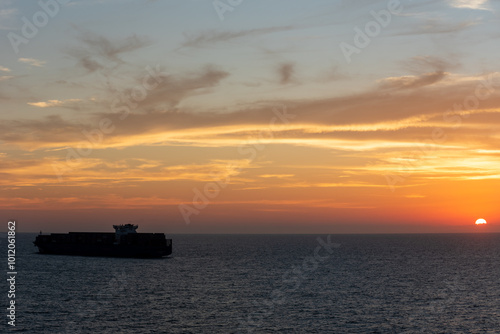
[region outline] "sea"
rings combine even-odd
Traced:
[[[316,235],[173,235],[173,255],[162,259],[134,259],[44,255],[38,254],[32,243],[37,234],[19,233],[16,242],[15,327],[8,325],[8,286],[3,278],[1,298],[4,312],[1,332],[50,333],[348,333],[500,333],[500,234]],[[8,278],[6,237],[4,233],[0,241],[5,254],[4,276]]]

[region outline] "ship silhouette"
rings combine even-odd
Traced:
[[[135,258],[157,258],[167,256],[172,253],[172,240],[166,238],[164,233],[136,233],[138,225],[128,224],[123,225],[113,225],[116,233],[86,232],[70,232],[66,234],[54,233],[47,235],[38,235],[33,243],[38,247],[39,253],[44,254],[55,254],[68,255],[91,256],[122,257]]]

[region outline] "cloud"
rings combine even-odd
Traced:
[[[427,197],[425,195],[413,194],[408,194],[410,195],[405,195],[406,198],[423,198]]]
[[[43,67],[46,62],[44,61],[39,60],[31,58],[19,58],[18,61],[29,65],[32,66],[39,67]]]
[[[214,30],[206,31],[193,35],[185,34],[185,38],[186,42],[182,43],[181,47],[202,47],[212,45],[220,42],[224,42],[240,38],[260,35],[265,34],[278,32],[291,30],[297,27],[290,25],[289,26],[261,28],[237,31],[218,31]]]
[[[466,9],[485,10],[491,10],[486,6],[489,0],[448,0],[448,2],[451,7],[458,8]]]
[[[261,174],[263,175],[258,175],[258,177],[263,178],[290,178],[296,176],[293,174]]]
[[[456,33],[464,30],[470,27],[477,25],[480,21],[471,21],[471,20],[455,23],[445,22],[441,19],[428,19],[422,24],[418,24],[405,31],[395,34],[398,35],[410,35],[433,34],[447,34]]]
[[[117,62],[122,61],[119,57],[120,54],[130,52],[141,48],[150,45],[150,41],[148,39],[134,35],[129,36],[122,40],[114,41],[108,39],[100,35],[89,33],[85,33],[80,39],[93,53],[104,58]]]
[[[284,85],[289,83],[293,80],[293,76],[295,71],[295,65],[291,63],[284,63],[279,65],[277,71],[278,71],[279,79],[280,83]]]
[[[0,9],[0,30],[10,30],[15,29],[15,20],[14,20],[18,12],[18,10],[14,8],[8,8],[4,9]]]
[[[212,172],[216,175],[236,175],[241,172],[237,170],[228,170],[228,166],[240,166],[244,168],[248,166],[248,161],[243,159],[239,160],[207,160],[194,164],[175,164],[161,157],[157,159],[138,159],[130,158],[114,160],[115,159],[89,157],[73,162],[69,166],[63,157],[48,156],[38,159],[13,157],[8,159],[0,157],[0,176],[0,188],[7,186],[15,186],[20,187],[46,184],[61,186],[55,174],[56,170],[64,171],[64,181],[65,186],[97,185],[115,178],[115,185],[154,181],[158,182],[187,180],[205,182],[213,181]]]
[[[195,112],[170,107],[187,97],[216,86],[228,73],[208,68],[190,76],[173,78],[167,77],[165,82],[144,99],[136,110],[128,114],[109,111],[94,114],[93,118],[85,123],[65,120],[58,116],[53,116],[39,120],[3,120],[0,124],[0,141],[29,148],[77,146],[86,141],[85,133],[94,130],[101,119],[109,118],[115,127],[114,131],[106,135],[97,147],[123,147],[143,145],[220,146],[238,146],[249,138],[256,138],[271,127],[273,136],[265,135],[271,143],[323,147],[341,147],[347,150],[365,150],[414,146],[415,138],[430,139],[435,128],[446,129],[449,144],[466,140],[471,144],[480,142],[486,135],[484,129],[491,128],[492,115],[497,115],[500,96],[498,89],[486,99],[480,100],[480,109],[468,111],[475,117],[461,117],[464,124],[457,133],[456,122],[448,120],[465,112],[459,111],[450,114],[455,105],[463,103],[465,98],[474,94],[482,80],[488,81],[487,75],[467,78],[445,73],[433,72],[422,75],[386,79],[382,82],[394,89],[389,89],[380,84],[371,90],[351,96],[322,99],[287,101],[286,114],[295,116],[287,126],[276,120],[273,129],[270,124],[275,115],[276,103],[256,103],[250,107],[226,112],[199,110]],[[500,141],[492,139],[482,143],[483,148],[500,148]],[[500,86],[500,74],[495,74],[492,81],[496,88]],[[484,93],[486,88],[482,88],[479,93]],[[481,118],[487,112],[490,116]]]
[[[53,107],[60,107],[64,106],[68,104],[74,104],[72,103],[83,101],[80,99],[69,99],[64,101],[58,100],[49,100],[45,102],[29,102],[26,104],[42,108]]]
[[[9,79],[13,78],[13,76],[0,76],[0,81],[8,80]]]
[[[12,17],[17,13],[17,9],[11,8],[9,9],[1,9],[0,12],[0,18],[3,19],[8,19]]]
[[[104,66],[99,63],[91,58],[91,56],[84,56],[79,59],[79,64],[85,69],[89,72],[94,72],[98,70],[104,69]]]
[[[413,89],[435,84],[445,79],[450,74],[447,70],[460,67],[460,63],[452,61],[452,58],[448,59],[432,56],[416,56],[402,63],[405,70],[415,74],[397,77],[390,77],[379,80],[380,88],[397,89]]]
[[[89,72],[93,72],[116,66],[125,63],[120,56],[125,53],[131,52],[150,45],[151,43],[148,38],[136,36],[135,34],[120,40],[112,40],[100,35],[89,32],[84,32],[77,38],[81,41],[81,46],[71,48],[66,52],[71,56],[77,60],[78,64]]]
[[[78,99],[38,101],[27,103],[30,105],[43,108],[50,107],[63,107],[78,110],[93,109],[95,113],[99,110],[112,110],[127,109],[127,112],[140,113],[150,113],[165,112],[177,107],[181,101],[191,96],[199,95],[208,93],[230,74],[213,66],[208,65],[201,68],[182,75],[171,75],[166,72],[161,72],[158,66],[156,70],[150,70],[156,73],[155,79],[148,76],[149,80],[148,84],[155,87],[145,91],[145,96],[136,102],[133,97],[137,94],[137,87],[144,87],[145,73],[137,76],[129,87],[135,87],[117,90],[111,87],[108,92],[110,95],[104,98],[85,100]],[[98,107],[102,109],[95,109]]]
[[[0,67],[0,71],[6,72],[10,72],[11,70],[8,68],[1,66]]]
[[[420,74],[432,70],[438,72],[444,71],[449,69],[453,69],[458,67],[461,65],[456,61],[451,58],[445,59],[439,57],[431,56],[416,56],[403,63],[404,67],[410,71],[414,73]]]
[[[190,96],[207,93],[211,89],[215,87],[224,79],[229,76],[229,73],[213,66],[208,65],[200,69],[183,75],[174,76],[164,73],[157,79],[162,80],[157,87],[149,91],[146,96],[139,104],[138,110],[146,112],[164,112],[170,110],[175,107],[184,99]],[[138,77],[136,82],[141,85],[144,77]],[[132,94],[132,90],[125,90],[124,93],[127,96]]]
[[[64,120],[59,116],[49,116],[43,119],[33,120],[14,120],[6,122],[2,122],[0,126],[0,131],[6,131],[0,138],[3,142],[32,143],[41,142],[50,143],[78,141],[81,139],[81,125],[77,124],[73,124]],[[16,131],[29,131],[26,133],[20,133]],[[11,131],[7,128],[12,125]]]
[[[433,56],[416,56],[402,63],[405,70],[415,74],[397,77],[390,77],[379,80],[378,82],[381,88],[395,89],[410,89],[423,87],[437,83],[445,79],[450,74],[446,70],[456,68],[461,65],[456,62],[454,62],[450,59],[445,59]]]
[[[431,85],[444,79],[448,73],[441,71],[435,71],[437,72],[426,73],[419,76],[412,76],[392,77],[386,78],[379,81],[382,87],[386,88],[397,89],[406,89],[419,88],[424,86]]]
[[[336,81],[344,79],[347,79],[349,76],[341,70],[339,66],[335,65],[332,65],[331,67],[325,70],[321,70],[323,71],[318,75],[317,80],[319,82],[327,82]]]

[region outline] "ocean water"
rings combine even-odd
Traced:
[[[412,235],[292,235],[212,236],[174,235],[172,257],[152,260],[39,255],[32,243],[36,234],[17,234],[16,328],[7,327],[7,317],[3,315],[5,332],[52,333],[268,333],[279,331],[285,333],[500,333],[500,234]],[[6,280],[1,286],[5,290],[3,305],[8,305]],[[6,238],[1,238],[2,249],[6,250]]]

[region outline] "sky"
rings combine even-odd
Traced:
[[[413,233],[500,232],[498,201],[500,185],[500,118],[499,19],[500,1],[486,0],[403,1],[263,0],[174,0],[170,1],[66,0],[19,1],[0,0],[0,217],[17,220],[19,232],[112,231],[112,224],[135,223],[141,232],[194,233]],[[473,225],[477,218],[486,218],[489,224],[479,227]]]

